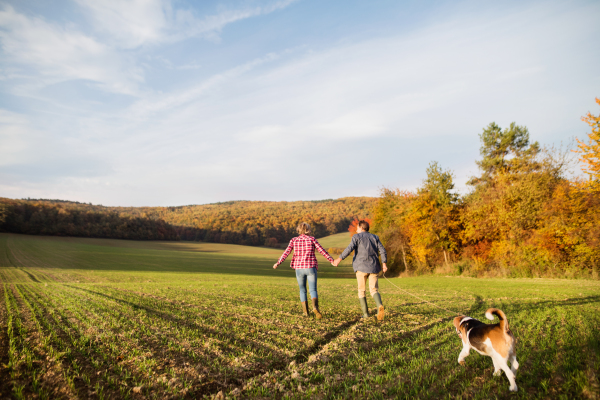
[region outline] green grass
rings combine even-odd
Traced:
[[[494,377],[491,359],[472,352],[463,368],[456,361],[462,345],[451,324],[452,315],[408,295],[383,280],[379,284],[387,313],[385,322],[360,321],[355,281],[348,261],[336,269],[320,257],[319,294],[324,320],[301,317],[296,282],[288,261],[276,271],[271,268],[282,250],[198,243],[140,242],[96,239],[55,238],[0,234],[0,344],[0,398],[208,398],[222,392],[225,396],[247,398],[477,398],[597,398],[600,361],[600,282],[585,280],[512,279],[478,279],[455,277],[424,277],[392,279],[396,285],[434,303],[485,321],[484,310],[493,306],[505,311],[517,340],[517,356],[521,366],[517,374],[518,393],[509,393],[506,376]],[[343,239],[336,236],[319,240],[325,247],[339,246],[325,243]]]
[[[319,243],[326,249],[333,247],[340,248],[345,248],[349,245],[351,241],[351,237],[349,232],[344,232],[317,239]]]

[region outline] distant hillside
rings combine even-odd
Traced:
[[[361,197],[347,197],[347,198],[312,201],[280,202],[254,201],[233,201],[213,204],[170,207],[112,207],[60,200],[32,199],[17,200],[0,198],[0,230],[17,233],[145,240],[191,240],[234,244],[278,246],[296,235],[295,228],[299,222],[304,221],[312,225],[314,236],[320,237],[346,231],[353,218],[371,217],[371,210],[377,202],[377,198]]]

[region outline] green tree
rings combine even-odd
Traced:
[[[382,241],[385,245],[388,257],[388,265],[391,275],[409,269],[409,265],[416,260],[412,252],[410,240],[412,228],[407,222],[406,218],[416,198],[416,194],[410,191],[394,190],[383,188],[379,199],[373,210],[373,232],[379,235]]]
[[[493,121],[483,131],[479,136],[482,144],[480,151],[482,159],[476,162],[482,172],[481,177],[472,177],[468,184],[473,185],[488,184],[492,182],[495,176],[501,173],[509,173],[521,171],[526,167],[535,169],[536,165],[533,161],[540,151],[540,147],[538,142],[530,143],[529,130],[523,126],[518,126],[515,122],[511,123],[509,127],[503,130]]]
[[[428,192],[439,207],[446,207],[455,203],[458,199],[458,194],[452,192],[455,186],[453,182],[453,175],[450,170],[444,171],[436,161],[430,163],[426,171],[427,177],[423,182],[423,187],[420,192]]]

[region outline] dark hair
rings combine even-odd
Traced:
[[[370,226],[368,222],[364,220],[360,220],[358,224],[359,227],[365,231],[368,232],[370,228]]]

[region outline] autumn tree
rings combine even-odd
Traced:
[[[382,196],[373,211],[375,232],[380,235],[385,244],[392,267],[396,269],[401,266],[408,270],[410,266],[414,265],[416,270],[429,270],[441,259],[447,266],[450,261],[450,256],[459,249],[459,196],[453,192],[454,186],[452,173],[441,168],[437,162],[432,162],[427,169],[427,175],[422,187],[418,189],[416,193],[398,190],[382,189]]]
[[[423,197],[432,202],[432,208],[429,215],[430,221],[430,233],[434,238],[435,246],[441,250],[444,256],[444,260],[447,265],[449,264],[449,254],[457,251],[459,246],[458,231],[460,223],[458,204],[459,196],[454,192],[453,173],[449,170],[444,171],[437,162],[432,162],[427,169],[427,177],[423,183],[423,187],[419,190],[419,194]]]
[[[600,196],[589,190],[579,190],[578,182],[563,180],[554,191],[550,199],[544,205],[540,227],[533,232],[531,243],[535,245],[548,261],[549,265],[560,266],[559,271],[568,269],[589,270],[593,276],[593,270],[596,269],[596,277],[600,269],[600,212]]]
[[[588,112],[586,116],[582,117],[582,121],[586,122],[593,130],[588,135],[589,143],[586,143],[577,139],[579,150],[574,151],[582,155],[579,160],[583,163],[583,170],[588,176],[588,180],[584,185],[594,191],[600,191],[600,114],[595,116]],[[596,103],[600,106],[600,99],[596,97]]]
[[[494,124],[490,124],[480,136],[482,143],[481,149],[482,159],[477,162],[482,174],[469,182],[475,189],[464,198],[465,208],[462,214],[464,250],[462,254],[475,260],[479,267],[500,267],[509,269],[520,268],[530,271],[539,271],[547,261],[539,250],[538,246],[531,241],[533,233],[541,226],[542,212],[557,186],[563,179],[563,164],[548,150],[542,151],[537,142],[530,145],[528,129],[512,123],[509,129],[502,131]]]
[[[416,198],[416,194],[410,191],[383,188],[379,199],[373,210],[373,233],[378,234],[385,246],[388,257],[388,265],[391,274],[404,270],[408,270],[410,265],[416,261],[411,246],[411,240],[413,228],[406,219]]]
[[[422,186],[415,192],[384,189],[373,211],[375,232],[382,238],[392,264],[396,268],[403,266],[417,273],[430,271],[436,266],[454,259],[463,261],[459,272],[466,268],[470,274],[500,274],[512,276],[562,276],[569,274],[596,277],[600,275],[600,199],[597,190],[581,190],[578,182],[567,179],[565,172],[569,165],[568,151],[551,147],[541,148],[537,142],[531,143],[527,128],[513,123],[506,130],[493,123],[483,129],[481,136],[481,159],[477,161],[481,175],[471,178],[472,191],[464,196],[455,195],[452,172],[443,170],[436,162],[430,164]],[[600,118],[589,114],[583,119],[592,126],[589,143],[580,142],[579,151],[590,175],[586,188],[600,184],[598,151],[600,142]]]

